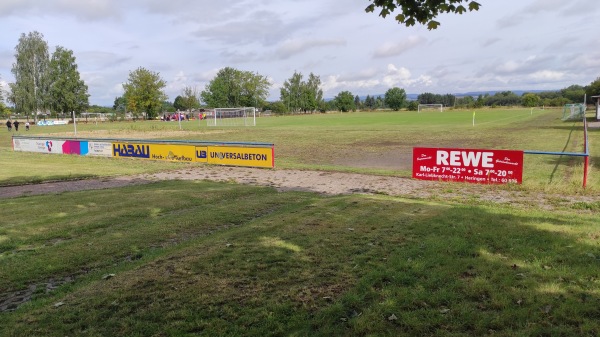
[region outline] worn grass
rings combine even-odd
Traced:
[[[472,125],[472,110],[451,110],[444,112],[375,112],[339,113],[259,118],[255,128],[208,128],[204,122],[192,121],[182,123],[183,130],[179,130],[179,123],[158,121],[78,124],[78,137],[159,139],[266,142],[276,144],[276,167],[284,168],[331,170],[402,176],[410,177],[412,148],[416,146],[441,147],[583,152],[582,123],[561,122],[561,110],[485,109],[476,111],[476,126]],[[16,180],[14,173],[25,171],[21,176],[32,176],[41,179],[61,176],[67,179],[76,175],[99,176],[113,175],[121,171],[126,174],[162,168],[169,164],[162,163],[102,162],[100,171],[97,160],[85,158],[80,161],[91,163],[73,169],[75,160],[56,155],[49,158],[39,155],[13,157],[8,153],[1,154],[0,181]],[[533,155],[526,155],[523,189],[581,193],[583,158]],[[597,191],[600,184],[600,175],[594,165],[600,156],[598,133],[596,129],[590,133],[591,162],[592,166],[588,181],[588,193]],[[73,126],[35,127],[29,133],[62,136],[73,136]],[[0,147],[10,147],[10,133],[0,133]],[[36,164],[46,162],[55,169]],[[9,167],[20,164],[24,167]]]
[[[12,312],[0,313],[0,336],[376,336],[594,336],[600,334],[599,256],[598,246],[600,215],[597,208],[579,207],[552,212],[531,208],[518,208],[474,203],[430,202],[381,196],[361,195],[327,197],[309,193],[293,192],[278,193],[274,189],[207,182],[161,182],[153,184],[106,190],[6,199],[0,209],[0,294],[39,285],[31,300]],[[55,284],[56,290],[46,292],[43,284]]]

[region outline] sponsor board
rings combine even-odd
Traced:
[[[90,141],[85,143],[87,143],[87,155],[94,156],[108,157],[112,157],[113,156],[112,149],[112,143],[110,142],[102,142]],[[84,148],[83,144],[81,145],[82,149]]]
[[[265,148],[218,146],[210,146],[206,147],[196,147],[197,162],[206,162],[210,164],[214,164],[236,166],[264,167],[274,168],[274,152],[273,148]]]
[[[195,147],[188,145],[155,144],[143,143],[126,143],[116,142],[112,144],[112,157],[124,157],[144,159],[159,160],[186,162],[193,162],[195,157]]]
[[[221,165],[255,167],[265,167],[270,168],[274,167],[274,147],[269,147],[223,146],[201,146],[197,144],[180,144],[133,142],[129,141],[115,142],[96,140],[73,140],[36,138],[32,139],[13,137],[13,151],[19,151],[43,153],[74,154],[85,156],[118,157],[185,162],[198,162]]]
[[[518,184],[522,183],[523,163],[523,151],[503,150],[461,149],[437,148],[413,148],[413,169],[412,174],[413,178],[424,180],[434,180],[499,184],[514,183]]]
[[[39,126],[45,126],[62,125],[67,125],[69,122],[65,120],[59,120],[55,121],[49,120],[47,121],[38,121],[37,124]]]
[[[65,143],[65,141],[52,139],[25,139],[19,138],[17,139],[13,139],[13,147],[14,151],[16,151],[46,153],[63,154],[63,146]]]

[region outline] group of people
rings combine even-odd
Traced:
[[[13,122],[12,122],[9,120],[11,119],[7,120],[6,124],[8,131],[12,131],[12,127],[14,126],[16,132],[17,131],[19,130],[20,121],[16,120]],[[26,131],[29,131],[30,125],[28,121],[25,124]]]

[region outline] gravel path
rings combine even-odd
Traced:
[[[202,180],[232,182],[262,186],[271,186],[280,191],[310,191],[330,195],[359,193],[382,194],[412,198],[434,198],[440,200],[475,200],[516,205],[527,207],[531,206],[549,209],[579,201],[590,202],[598,199],[590,196],[577,196],[566,198],[556,194],[536,193],[525,191],[513,191],[491,185],[479,185],[416,180],[408,178],[368,175],[362,174],[297,170],[289,170],[208,166],[188,168],[166,172],[111,178],[56,182],[18,186],[0,187],[0,198],[4,198],[85,190],[101,189],[148,183],[161,180]]]

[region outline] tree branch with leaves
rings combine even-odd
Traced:
[[[379,15],[384,18],[391,14],[397,10],[402,11],[395,16],[395,20],[408,27],[413,26],[417,23],[424,25],[430,30],[438,28],[441,22],[433,20],[441,14],[446,13],[451,13],[462,14],[468,11],[477,11],[481,5],[477,2],[472,0],[368,0],[372,3],[364,9],[367,12],[372,12],[379,11]]]

